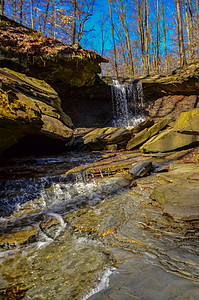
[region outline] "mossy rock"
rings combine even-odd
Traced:
[[[133,149],[141,145],[150,138],[155,135],[160,131],[165,128],[168,124],[169,122],[169,118],[168,120],[167,118],[160,121],[149,128],[145,128],[145,129],[139,132],[133,137],[130,140],[127,145],[126,149],[129,150]]]
[[[162,132],[158,135],[154,137],[153,137],[144,144],[140,149],[144,151],[145,152],[167,152],[181,149],[196,146],[194,145],[199,145],[199,136],[195,135],[182,134],[177,132],[175,132],[172,128],[166,130]]]
[[[199,135],[199,108],[195,108],[195,109],[185,112],[181,113],[174,125],[174,130],[178,132],[190,134],[194,134]]]
[[[63,142],[68,142],[72,137],[73,132],[71,128],[73,125],[71,119],[61,110],[61,101],[54,89],[52,88],[45,82],[5,68],[4,69],[0,68],[0,80],[1,84],[0,93],[0,139],[1,137],[0,153],[4,152],[7,149],[18,142],[19,140],[27,135],[33,134],[40,135],[45,135],[51,138],[56,139],[63,140]]]

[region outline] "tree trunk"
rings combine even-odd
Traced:
[[[192,62],[193,60],[193,26],[192,13],[191,4],[190,0],[189,0],[189,4],[187,0],[185,0],[186,14],[186,25],[188,40],[188,50],[189,62]]]
[[[141,50],[142,54],[142,61],[143,71],[143,75],[147,74],[146,73],[146,68],[145,51],[145,41],[144,32],[143,17],[141,11],[141,5],[140,0],[137,0],[138,16],[139,25],[140,33]]]
[[[3,16],[4,14],[4,8],[5,4],[4,0],[0,0],[0,16]]]
[[[50,0],[47,0],[46,6],[44,19],[43,26],[43,34],[45,34],[46,29],[46,25],[47,21],[48,13],[49,8]]]
[[[116,50],[115,44],[114,31],[114,27],[112,17],[112,12],[111,7],[110,0],[108,0],[109,7],[110,17],[112,32],[113,45],[114,55],[114,62],[116,77],[118,77],[118,70],[117,65]]]
[[[19,0],[19,23],[22,24],[22,16],[23,4],[22,0]]]
[[[34,24],[33,11],[33,0],[30,0],[31,10],[31,28],[34,29]]]
[[[182,21],[181,4],[181,0],[175,0],[176,2],[177,21],[178,29],[178,42],[179,46],[180,62],[180,66],[185,66],[186,64],[186,60],[184,44],[183,33]]]
[[[72,35],[72,42],[73,46],[75,44],[76,30],[76,22],[77,6],[77,0],[73,0],[73,20]]]
[[[165,18],[164,11],[163,0],[161,0],[162,12],[162,17],[163,27],[164,43],[164,47],[165,61],[166,73],[168,73],[168,64],[167,49],[167,44],[166,33]]]
[[[160,74],[161,72],[161,66],[160,51],[160,25],[159,10],[159,0],[157,0],[157,73]]]
[[[132,52],[130,40],[128,27],[127,22],[125,8],[121,0],[120,1],[122,9],[124,26],[124,30],[127,42],[128,55],[129,59],[131,73],[134,77],[134,65]]]
[[[147,66],[147,74],[148,76],[151,72],[151,68],[150,53],[150,46],[149,29],[149,13],[148,0],[145,0],[145,21],[146,37],[146,50]]]
[[[125,4],[121,1],[123,0],[118,0],[119,4],[119,8],[117,8],[113,0],[112,3],[117,13],[121,23],[124,33],[126,41],[127,49],[127,54],[128,56],[131,73],[131,75],[134,75],[134,65],[132,52],[130,40],[128,27],[127,22],[125,8]]]

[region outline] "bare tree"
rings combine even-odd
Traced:
[[[22,24],[22,20],[23,10],[23,0],[19,0],[19,23]]]
[[[188,39],[188,50],[189,62],[192,62],[193,60],[194,51],[193,42],[193,19],[192,14],[191,1],[189,0],[185,0],[185,4],[186,18],[186,27]]]
[[[76,26],[77,10],[77,0],[73,0],[73,23],[72,38],[72,44],[75,44],[76,30]]]
[[[116,50],[115,42],[114,31],[114,27],[112,15],[112,10],[110,0],[108,0],[109,7],[110,19],[111,23],[112,35],[113,44],[114,58],[114,64],[116,76],[118,77],[118,69],[117,65]]]
[[[185,47],[184,46],[183,30],[182,21],[181,4],[181,0],[175,0],[176,4],[177,19],[178,31],[178,43],[179,47],[180,61],[180,66],[182,66],[186,65]]]
[[[146,50],[147,66],[147,74],[148,76],[151,72],[151,68],[150,53],[150,42],[149,25],[149,11],[148,0],[145,0],[145,28],[146,44]]]
[[[33,10],[33,0],[30,0],[31,12],[31,28],[34,29],[34,23]]]
[[[4,10],[5,4],[4,0],[0,0],[0,16],[4,15]]]
[[[43,25],[43,34],[45,34],[46,28],[47,19],[49,10],[50,0],[47,0],[46,5],[44,18]]]
[[[143,8],[141,0],[136,0],[137,8],[138,17],[139,27],[140,37],[141,47],[142,59],[143,73],[145,76],[146,72],[146,67],[145,50],[145,42],[144,25],[143,12]]]
[[[90,30],[85,30],[85,27],[84,27],[87,20],[92,16],[93,12],[93,7],[95,0],[79,0],[79,2],[77,2],[77,18],[78,22],[77,29],[77,34],[76,43],[79,44],[81,39],[82,35],[89,32],[93,30],[93,28],[89,29]]]
[[[165,18],[164,9],[163,0],[161,0],[162,14],[163,29],[164,43],[164,51],[165,59],[166,73],[168,73],[168,64],[167,49],[167,42],[166,33]]]
[[[160,74],[161,70],[161,65],[160,50],[160,25],[159,10],[159,0],[157,0],[157,73]]]
[[[126,11],[125,6],[125,1],[123,0],[119,0],[115,1],[111,0],[111,2],[114,8],[117,13],[121,23],[121,25],[123,29],[126,41],[127,46],[127,50],[129,61],[130,68],[132,76],[133,74],[134,76],[134,65],[132,52],[130,40],[129,31],[127,23]]]

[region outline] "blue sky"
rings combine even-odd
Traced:
[[[88,40],[85,45],[86,47],[91,48],[99,53],[101,52],[101,36],[102,32],[101,28],[102,16],[103,16],[105,23],[105,28],[107,39],[106,44],[106,48],[111,48],[112,46],[112,40],[111,29],[109,21],[109,12],[108,1],[106,0],[96,0],[95,3],[94,7],[93,16],[86,22],[85,27],[87,29],[92,28],[94,25],[94,29],[93,31],[89,33],[89,37]],[[81,44],[84,44],[85,40],[86,39],[82,38]],[[85,38],[87,38],[86,35]]]

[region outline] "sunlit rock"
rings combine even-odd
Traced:
[[[168,125],[169,121],[169,119],[163,119],[149,128],[145,128],[145,129],[139,132],[133,137],[130,140],[127,145],[126,149],[129,150],[133,149],[141,145],[150,138],[157,134],[157,133],[163,129]]]
[[[188,147],[192,147],[198,145],[199,145],[199,136],[195,135],[182,134],[177,132],[175,132],[172,128],[166,130],[162,132],[158,135],[154,137],[153,137],[144,144],[141,148],[144,152],[166,152],[181,149]]]
[[[199,107],[198,109],[194,109],[186,112],[181,113],[177,120],[176,121],[174,126],[174,130],[181,133],[192,134],[194,134],[199,135]]]

